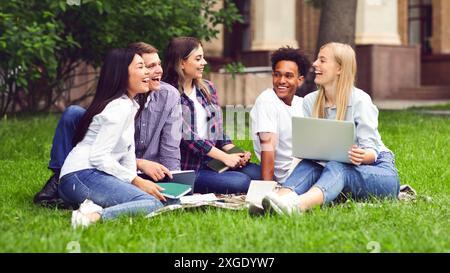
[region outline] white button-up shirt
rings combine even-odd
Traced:
[[[110,102],[101,113],[94,116],[85,136],[73,149],[67,157],[62,167],[60,177],[66,174],[81,170],[94,168],[114,176],[126,182],[130,183],[137,175],[137,171],[134,140],[134,119],[139,106],[136,102],[125,95]]]

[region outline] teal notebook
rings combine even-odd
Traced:
[[[230,168],[221,161],[216,159],[211,159],[207,164],[208,167],[213,170],[219,173],[221,173],[229,169]],[[234,147],[228,151],[225,152],[229,154],[237,153],[241,153],[246,152],[240,148],[236,146]]]
[[[172,183],[168,182],[170,183],[158,183],[158,185],[165,189],[161,192],[165,197],[176,199],[177,199],[189,193],[192,189],[190,185],[183,184],[177,183]]]

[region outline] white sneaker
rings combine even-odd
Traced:
[[[81,213],[87,214],[92,213],[96,213],[94,212],[100,213],[103,209],[102,207],[94,203],[92,200],[87,199],[80,205],[79,209]]]
[[[91,223],[90,219],[85,215],[80,212],[79,210],[76,210],[72,212],[71,224],[72,228],[76,229],[78,227],[84,227],[82,228],[89,226]]]
[[[298,207],[299,203],[299,196],[295,192],[291,192],[285,195],[280,196],[275,192],[270,192],[263,198],[262,202],[264,209],[268,211],[272,210],[281,215],[287,215],[300,214],[301,212],[300,208]]]
[[[87,214],[94,213],[101,213],[103,209],[103,208],[96,204],[92,201],[88,199],[87,199],[80,205],[79,209],[72,212],[72,216],[71,223],[73,228],[76,228],[80,226],[85,227],[89,226],[92,222],[87,215]]]

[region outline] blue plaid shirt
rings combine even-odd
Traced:
[[[190,98],[185,93],[181,94],[181,102],[183,119],[182,132],[182,138],[180,146],[181,158],[181,170],[194,170],[198,171],[206,161],[210,159],[207,155],[213,146],[220,149],[224,146],[233,142],[231,140],[226,134],[223,127],[222,114],[221,108],[218,104],[217,91],[211,82],[205,80],[209,92],[211,96],[211,101],[210,103],[197,86],[195,89],[196,96],[201,105],[205,108],[207,115],[207,123],[208,133],[207,138],[201,138],[198,134],[196,126],[196,114],[194,104]]]

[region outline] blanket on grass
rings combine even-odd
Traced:
[[[182,197],[180,200],[180,204],[175,204],[166,206],[151,213],[146,216],[148,218],[156,216],[166,212],[177,210],[203,209],[210,208],[217,208],[234,210],[238,210],[249,209],[250,204],[245,201],[247,195],[223,194],[194,194],[194,195]],[[398,201],[412,201],[416,200],[417,196],[416,192],[411,186],[406,184],[400,186],[400,191],[398,197]],[[366,205],[366,203],[362,202],[357,202],[357,204]]]

